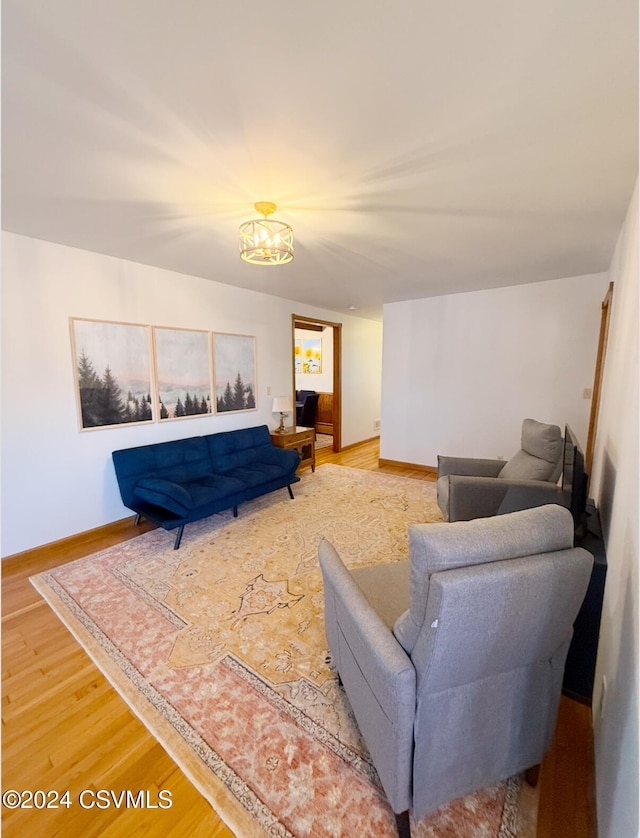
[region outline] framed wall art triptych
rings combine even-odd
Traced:
[[[80,430],[85,430],[253,410],[257,409],[256,391],[256,338],[252,336],[126,323],[70,318],[71,343]]]

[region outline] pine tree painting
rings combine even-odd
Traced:
[[[80,320],[72,320],[72,342],[74,347],[77,378],[77,389],[82,429],[95,428],[153,420],[150,373],[148,327],[125,324]]]
[[[216,403],[216,413],[244,411],[256,409],[255,338],[251,336],[221,334],[215,333],[213,337]]]
[[[211,413],[211,354],[208,332],[155,327],[153,331],[155,348],[156,370],[161,420],[206,415]]]

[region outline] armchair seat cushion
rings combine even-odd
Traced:
[[[510,459],[498,475],[498,479],[525,480],[538,480],[549,481],[555,469],[555,464],[529,454],[523,450],[520,450]]]
[[[410,596],[410,564],[409,560],[391,563],[354,568],[349,572],[369,603],[389,629],[392,630],[396,621],[405,611],[409,606]]]

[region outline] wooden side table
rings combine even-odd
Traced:
[[[276,431],[270,433],[272,443],[277,447],[297,450],[301,458],[300,467],[309,463],[313,472],[315,471],[315,428],[291,427],[286,429],[281,434]]]

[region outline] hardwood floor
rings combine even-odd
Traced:
[[[69,789],[70,808],[2,810],[2,831],[6,838],[69,836],[135,836],[228,838],[233,835],[129,709],[27,580],[30,575],[138,535],[144,531],[127,521],[4,560],[2,572],[2,669],[3,790],[57,791],[61,795]],[[594,838],[595,830],[591,720],[589,708],[563,697],[555,744],[542,766],[538,838]],[[378,468],[378,441],[372,440],[335,455],[328,448],[316,452],[316,467],[326,462],[433,481],[433,473],[389,465]],[[172,792],[170,809],[81,808],[78,795],[86,789],[84,802],[90,804],[97,789],[147,791],[150,804],[156,804],[159,789]]]

